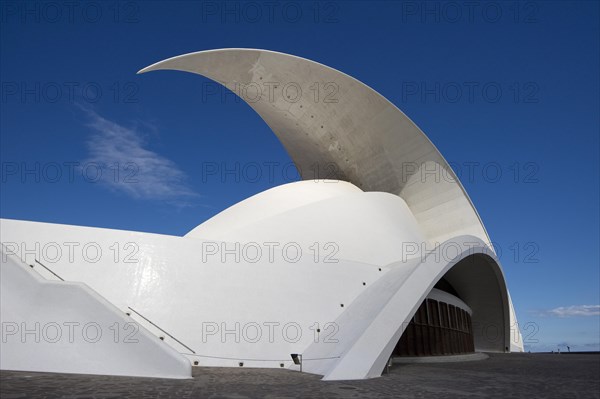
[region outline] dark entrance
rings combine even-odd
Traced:
[[[428,356],[457,354],[474,352],[474,344],[471,317],[467,311],[453,305],[427,298],[421,305],[408,325],[393,352],[393,356]]]

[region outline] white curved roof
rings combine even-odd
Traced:
[[[200,74],[216,81],[240,95],[240,85],[262,89],[262,96],[241,96],[265,121],[278,137],[297,166],[303,179],[338,179],[348,181],[365,191],[381,191],[396,194],[404,199],[413,213],[428,240],[440,242],[457,235],[474,235],[489,244],[489,238],[472,203],[456,176],[440,153],[420,129],[396,107],[381,95],[363,83],[337,70],[307,59],[271,51],[252,49],[220,49],[192,53],[171,58],[142,69],[140,73],[158,70],[177,70]],[[283,89],[287,85],[299,86],[303,94],[295,101],[285,98],[282,91],[269,91]],[[327,103],[322,96],[316,102],[312,89],[316,83],[325,94],[331,94]]]
[[[377,192],[364,192],[347,182],[328,182],[307,180],[279,186],[256,195],[227,209],[188,233],[187,238],[233,243],[276,243],[283,245],[290,243],[296,244],[306,253],[311,253],[315,245],[329,248],[320,255],[335,254],[334,259],[355,261],[378,267],[384,266],[403,258],[420,257],[420,251],[406,255],[403,243],[423,243],[425,238],[412,213],[402,198],[389,193]]]
[[[359,188],[349,183],[341,181],[334,181],[304,181],[291,183],[275,187],[252,196],[226,209],[187,233],[185,237],[201,237],[213,239],[224,236],[227,232],[240,229],[252,224],[299,207],[323,200],[350,194],[363,192]]]

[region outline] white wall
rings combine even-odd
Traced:
[[[2,340],[0,344],[0,368],[6,370],[18,370],[91,374],[125,375],[130,376],[174,378],[191,378],[191,366],[188,360],[128,317],[84,284],[46,280],[33,269],[13,255],[8,255],[3,250],[0,274],[0,316],[2,328]]]

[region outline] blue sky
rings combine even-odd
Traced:
[[[171,72],[136,75],[137,70],[168,57],[200,50],[231,47],[263,48],[299,55],[333,67],[359,79],[391,100],[422,128],[457,171],[498,249],[528,349],[533,350],[600,350],[599,199],[599,7],[597,2],[327,2],[158,2],[24,2],[1,2],[1,150],[2,164],[1,217],[181,235],[232,204],[268,188],[298,179],[284,150],[262,120],[247,105],[200,76]],[[248,165],[261,166],[258,179]],[[267,163],[275,164],[273,177],[268,174]]]

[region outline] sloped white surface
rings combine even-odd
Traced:
[[[78,283],[46,280],[15,256],[1,251],[0,285],[0,315],[2,326],[2,340],[0,346],[0,368],[7,370],[25,370],[29,371],[173,378],[191,378],[191,366],[188,360],[128,317],[84,284]]]

